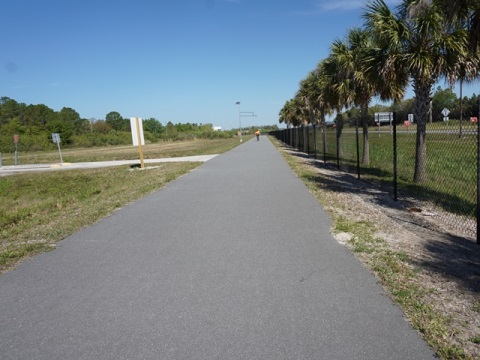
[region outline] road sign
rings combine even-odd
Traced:
[[[380,112],[374,114],[374,119],[375,123],[391,123],[393,119],[393,113],[391,112]]]
[[[60,161],[63,165],[63,160],[61,152],[60,144],[61,142],[60,138],[60,134],[58,133],[52,133],[52,139],[53,143],[56,143],[58,147],[60,159]]]
[[[138,146],[139,148],[139,153],[141,164],[141,169],[144,169],[144,162],[142,145],[145,145],[144,138],[143,127],[143,123],[141,118],[135,117],[131,117],[130,120],[131,128],[131,132],[132,136],[133,146]]]
[[[450,112],[447,108],[444,108],[441,113],[442,113],[444,117],[448,117],[448,116]]]
[[[20,135],[17,134],[13,135],[13,140],[15,144],[18,144],[19,140],[19,136]]]
[[[131,130],[132,140],[133,146],[145,145],[144,135],[143,128],[143,122],[141,118],[131,117],[130,120]]]

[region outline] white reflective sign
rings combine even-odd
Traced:
[[[132,138],[133,146],[137,146],[139,145],[138,140],[138,134],[139,132],[140,136],[141,145],[145,145],[144,139],[143,126],[143,122],[141,118],[130,117],[130,121]],[[138,125],[138,130],[137,127],[137,123]]]

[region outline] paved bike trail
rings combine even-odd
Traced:
[[[334,240],[329,231],[330,221],[326,213],[288,166],[283,158],[265,136],[259,141],[251,140],[228,152],[214,158],[160,190],[115,212],[110,216],[60,242],[54,251],[39,255],[0,277],[0,359],[343,359],[434,359],[433,352],[403,318],[401,311],[386,297],[375,280],[348,251]]]

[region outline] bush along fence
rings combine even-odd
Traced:
[[[427,121],[424,132],[417,134],[417,124],[406,119],[396,119],[396,113],[389,113],[386,122],[370,119],[371,123],[366,135],[358,118],[343,126],[336,126],[332,124],[301,126],[271,132],[277,139],[325,163],[330,163],[344,171],[356,173],[357,177],[376,180],[384,184],[389,184],[393,198],[397,201],[399,197],[408,203],[412,211],[420,211],[432,216],[474,238],[480,245],[478,215],[479,211],[480,167],[480,137],[477,114],[471,117],[467,114],[460,119],[452,119],[443,115]],[[425,151],[421,152],[417,151],[417,137],[423,133],[425,141]]]

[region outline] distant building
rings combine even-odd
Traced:
[[[215,131],[220,131],[223,129],[219,126],[214,126],[213,129]]]

